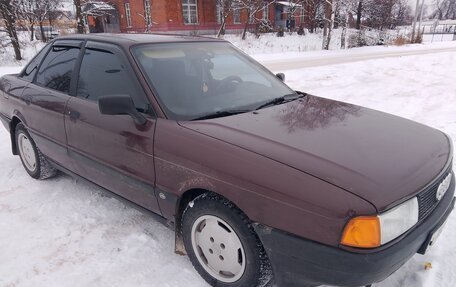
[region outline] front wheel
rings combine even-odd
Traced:
[[[39,150],[28,132],[23,124],[19,123],[16,127],[15,133],[16,141],[16,146],[22,163],[24,167],[27,172],[32,178],[39,179],[46,179],[54,176],[57,172],[57,170],[51,166],[43,154]]]
[[[214,194],[205,194],[195,199],[184,211],[182,225],[182,234],[186,250],[193,265],[198,272],[210,285],[220,287],[261,286],[271,279],[271,269],[263,247],[246,216],[230,202]]]

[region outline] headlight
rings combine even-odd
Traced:
[[[418,207],[418,201],[416,197],[384,213],[379,216],[380,221],[381,233],[381,245],[385,244],[396,238],[414,226],[418,221],[419,214]]]
[[[404,233],[414,226],[418,221],[419,212],[418,209],[418,199],[415,197],[406,202],[378,216],[362,216],[351,219],[346,226],[341,240],[341,244],[361,248],[374,248],[387,243]]]

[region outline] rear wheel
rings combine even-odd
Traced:
[[[233,287],[244,286],[263,286],[271,278],[271,271],[267,257],[263,247],[246,216],[230,202],[214,194],[204,194],[191,202],[184,212],[182,224],[183,237],[186,250],[194,267],[207,282],[213,286]]]
[[[39,179],[44,179],[49,178],[53,176],[57,173],[57,170],[51,166],[43,154],[39,151],[30,135],[26,129],[23,124],[19,123],[16,127],[15,133],[16,139],[16,144],[19,155],[22,163],[24,167],[27,172],[32,178]]]

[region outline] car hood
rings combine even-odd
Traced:
[[[299,100],[249,113],[203,121],[179,122],[182,126],[259,154],[319,178],[359,196],[372,203],[380,212],[389,208],[405,198],[413,196],[437,177],[447,164],[451,151],[449,139],[445,134],[437,130],[406,119],[366,108],[312,96],[307,96]]]

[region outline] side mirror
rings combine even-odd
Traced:
[[[285,74],[283,73],[279,73],[275,75],[277,76],[276,77],[280,79],[280,80],[284,82],[285,80]]]
[[[134,120],[136,124],[140,125],[144,125],[147,121],[145,117],[140,113],[139,113],[134,105],[133,101],[131,97],[127,95],[110,95],[108,96],[103,96],[98,99],[99,109],[102,114],[109,115],[130,115]]]

